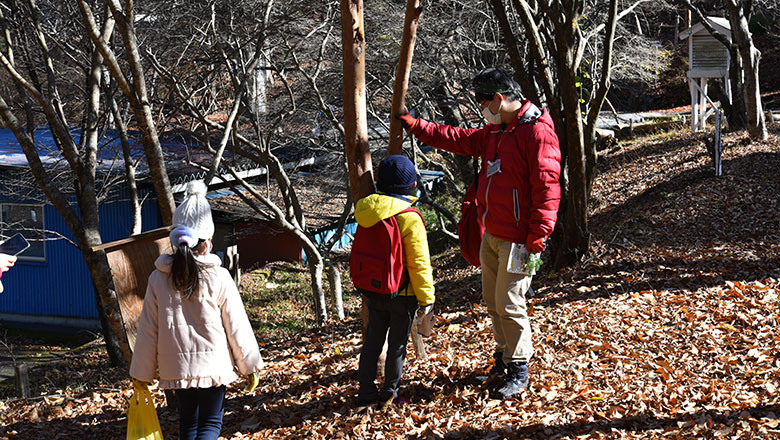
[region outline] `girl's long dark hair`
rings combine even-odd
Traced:
[[[173,260],[171,273],[174,286],[185,299],[193,294],[197,294],[199,285],[199,280],[200,264],[196,261],[193,249],[186,245],[188,244],[181,242],[173,255]],[[198,249],[203,243],[202,239],[195,248]]]

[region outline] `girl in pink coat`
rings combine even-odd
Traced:
[[[259,348],[235,283],[217,256],[211,253],[214,228],[209,204],[205,197],[207,187],[201,180],[189,183],[184,202],[176,209],[173,219],[174,228],[170,235],[173,254],[162,254],[155,262],[156,270],[150,275],[139,324],[130,373],[134,379],[143,382],[152,382],[159,371],[159,386],[164,389],[172,389],[178,400],[180,418],[179,429],[181,439],[217,439],[221,430],[224,407],[225,386],[238,379],[239,375],[254,375],[264,366]]]

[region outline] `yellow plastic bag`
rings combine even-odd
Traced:
[[[163,438],[157,414],[149,388],[145,383],[134,381],[134,393],[130,400],[128,411],[128,417],[127,440],[163,440]]]

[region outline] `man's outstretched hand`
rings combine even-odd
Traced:
[[[395,115],[395,118],[401,121],[403,126],[407,131],[411,131],[417,123],[417,119],[411,116],[408,110],[404,108],[404,112]]]

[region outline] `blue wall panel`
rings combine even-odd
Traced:
[[[22,314],[92,318],[97,317],[94,298],[94,292],[86,266],[79,250],[64,240],[45,242],[46,262],[20,261],[2,279],[5,291],[0,297],[0,312]],[[73,240],[73,236],[53,206],[44,205],[44,224],[46,229],[57,232]]]
[[[5,273],[1,280],[6,291],[0,294],[0,313],[82,318],[98,318],[94,290],[89,273],[80,251],[74,246],[64,240],[46,241],[45,248],[46,262],[18,261],[12,270]],[[102,204],[100,214],[101,234],[104,242],[125,238],[129,235],[132,225],[129,203],[124,201]],[[47,230],[55,231],[73,240],[73,235],[54,207],[47,204],[44,208],[44,225]],[[145,200],[142,209],[142,227],[144,231],[156,228],[161,225],[161,217],[157,208],[156,199],[150,197]]]

